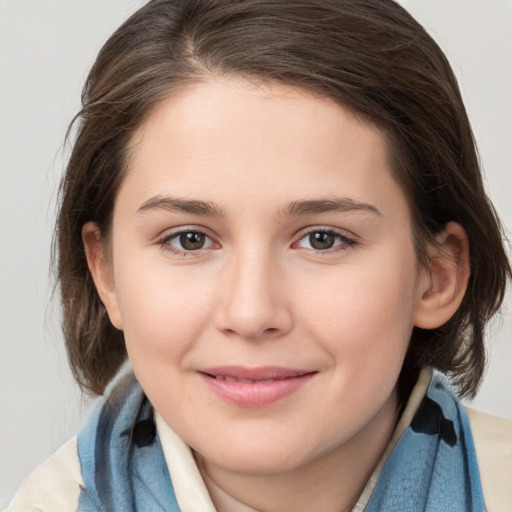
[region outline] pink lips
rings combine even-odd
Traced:
[[[243,407],[259,407],[272,404],[296,391],[312,378],[316,372],[304,370],[274,367],[247,368],[236,366],[219,367],[203,369],[198,372],[212,391],[227,401]]]

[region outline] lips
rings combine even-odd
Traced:
[[[296,392],[318,372],[308,370],[277,367],[270,367],[248,368],[237,366],[224,366],[219,367],[203,369],[198,372],[201,377],[216,395],[233,404],[244,407],[260,407],[272,404]]]

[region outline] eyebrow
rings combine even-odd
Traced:
[[[282,210],[282,215],[287,216],[298,216],[323,213],[326,212],[339,212],[364,211],[382,217],[381,212],[373,205],[354,199],[346,197],[338,197],[315,200],[304,200],[291,202]]]
[[[225,216],[223,210],[213,203],[199,200],[188,200],[163,196],[156,196],[151,198],[147,201],[137,210],[137,214],[141,214],[153,210],[164,210],[172,212],[178,212],[187,213],[205,216],[221,217]]]
[[[355,199],[344,197],[294,201],[287,204],[280,212],[280,216],[299,216],[331,212],[365,211],[378,216],[382,216],[381,212],[374,206]],[[204,216],[219,217],[225,217],[223,210],[219,206],[212,202],[197,200],[188,200],[157,195],[144,202],[142,206],[137,210],[137,214],[141,214],[153,210],[161,210],[173,212],[180,212]]]

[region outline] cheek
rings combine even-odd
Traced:
[[[201,277],[181,268],[172,269],[165,265],[158,266],[140,265],[132,261],[128,266],[119,265],[120,271],[116,285],[127,348],[130,358],[139,357],[145,360],[153,358],[163,363],[167,360],[179,358],[189,350],[211,317],[211,306],[212,302],[210,290]],[[137,272],[132,271],[136,268]]]
[[[172,271],[168,268],[152,269],[146,266],[142,272],[124,274],[119,283],[119,300],[126,346],[130,362],[137,379],[156,408],[163,411],[185,408],[190,397],[183,371],[187,366],[187,357],[194,349],[206,329],[211,316],[211,294],[203,287],[198,286],[197,280],[178,271]],[[192,411],[196,417],[200,412]]]
[[[370,265],[366,267],[345,268],[325,279],[324,287],[318,280],[305,287],[309,293],[302,292],[303,309],[300,315],[309,319],[308,327],[337,361],[344,365],[365,367],[385,363],[392,364],[404,354],[412,331],[415,296],[416,270],[413,262],[406,260],[394,265]]]

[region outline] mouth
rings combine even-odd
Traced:
[[[213,392],[227,402],[244,407],[260,407],[272,404],[295,393],[318,372],[309,370],[277,367],[269,367],[249,368],[237,366],[226,366],[199,370],[199,374]]]

